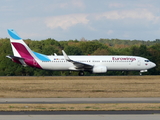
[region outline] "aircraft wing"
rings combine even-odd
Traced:
[[[93,66],[88,64],[83,63],[71,60],[70,62],[71,62],[75,65],[77,69],[82,69],[82,68],[86,69],[90,69],[94,67]]]
[[[93,65],[88,64],[76,61],[70,59],[64,51],[63,49],[62,52],[64,56],[67,61],[73,63],[76,67],[76,69],[80,69],[84,68],[85,69],[92,69],[93,67]]]

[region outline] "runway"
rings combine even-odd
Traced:
[[[146,120],[158,120],[160,117],[160,111],[158,110],[154,110],[152,111],[31,111],[11,112],[0,112],[0,119],[11,120],[26,120],[52,120],[52,119],[59,120],[83,120],[90,120],[88,119],[97,120],[133,120],[137,119]],[[0,104],[74,104],[93,103],[160,103],[160,98],[0,98]]]
[[[7,116],[0,116],[1,120],[159,120],[160,116],[160,115],[46,115],[48,116],[42,115],[9,115]]]
[[[159,110],[155,110],[153,111],[12,111],[14,112],[9,111],[5,112],[1,111],[0,114],[1,115],[137,115],[144,114],[142,115],[153,114],[160,115],[160,111]]]
[[[115,111],[110,111],[105,113],[105,111],[101,111],[101,114],[98,113],[98,111],[92,111],[91,110],[92,114],[87,112],[88,111],[82,111],[81,115],[75,112],[76,113],[68,113],[66,110],[65,114],[63,110],[62,112],[58,111],[60,112],[46,112],[48,114],[45,114],[45,112],[34,113],[35,112],[21,112],[17,113],[13,112],[1,112],[0,117],[0,119],[5,120],[39,120],[58,120],[138,120],[136,119],[145,120],[159,120],[160,116],[160,113],[158,113],[155,111],[149,112],[145,114],[136,114],[136,113],[137,112],[133,111],[123,114],[125,112],[124,111],[120,111],[123,112],[123,113],[119,113]],[[129,114],[133,112],[135,114]],[[10,114],[5,114],[8,113]],[[142,111],[140,112],[142,113]],[[106,114],[107,113],[109,114]]]
[[[20,104],[72,104],[70,103],[75,104],[92,103],[160,103],[160,98],[0,98],[0,104],[15,104],[13,103]]]

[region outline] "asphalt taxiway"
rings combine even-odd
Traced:
[[[10,115],[6,116],[0,116],[0,119],[3,120],[159,120],[160,116],[160,115],[46,115],[48,116],[42,115]]]
[[[20,104],[73,104],[90,103],[160,103],[160,98],[0,98],[0,104],[15,104],[13,103]]]
[[[26,120],[47,120],[45,119],[50,120],[138,120],[136,119],[145,120],[159,120],[160,116],[160,114],[152,112],[151,113],[153,114],[126,114],[128,113],[122,114],[116,114],[118,113],[110,114],[112,113],[107,114],[103,113],[103,114],[76,114],[78,113],[74,114],[73,113],[71,114],[67,113],[59,114],[53,114],[53,111],[52,114],[38,114],[31,112],[33,113],[25,113],[25,114],[22,112],[18,114],[9,114],[5,115],[7,114],[0,115],[0,119],[3,120],[23,120],[21,119]],[[96,113],[96,111],[94,112]]]
[[[143,115],[141,114],[145,115],[149,114],[154,115],[160,115],[160,111],[158,110],[150,110],[146,111],[142,110],[136,111],[132,110],[134,111],[90,111],[86,110],[88,111],[2,111],[1,110],[0,115]]]

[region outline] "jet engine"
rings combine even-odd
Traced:
[[[95,73],[106,73],[107,71],[107,67],[105,66],[94,66],[92,72]]]

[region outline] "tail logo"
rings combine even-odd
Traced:
[[[27,45],[19,36],[13,29],[8,29],[8,32],[11,38],[10,39],[11,44],[13,53],[15,57],[18,57],[23,59],[26,65],[39,68],[42,68],[39,64],[35,56],[35,55],[30,49]],[[20,61],[19,63],[21,63]]]

